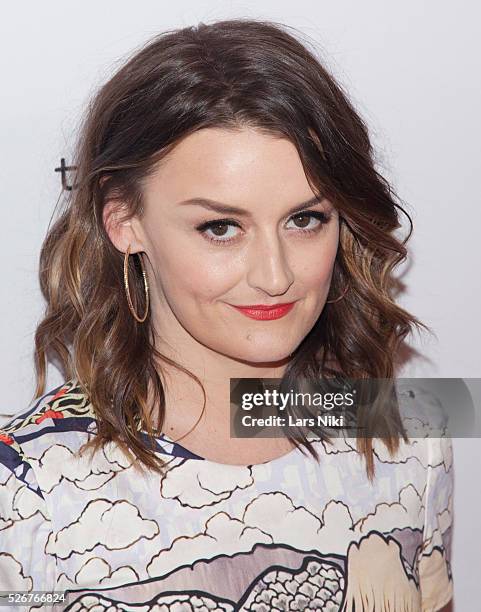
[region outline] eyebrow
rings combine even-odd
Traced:
[[[178,205],[198,205],[210,210],[220,213],[227,214],[236,214],[245,217],[250,217],[251,215],[250,211],[237,207],[227,205],[209,198],[195,197],[179,202]],[[310,206],[321,203],[326,197],[321,195],[320,198],[316,196],[291,208],[287,214],[291,214],[304,209]]]

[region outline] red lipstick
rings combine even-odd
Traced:
[[[271,320],[280,318],[286,315],[291,310],[295,303],[294,301],[290,303],[286,303],[271,305],[257,305],[239,306],[231,305],[243,314],[253,319],[260,320]]]

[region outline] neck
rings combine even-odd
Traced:
[[[229,437],[230,425],[230,378],[282,378],[290,358],[286,358],[282,362],[254,363],[239,361],[212,351],[205,347],[205,351],[173,351],[171,347],[159,346],[158,351],[196,376],[202,384],[206,394],[204,412],[203,408],[204,398],[200,385],[186,373],[163,361],[159,362],[159,372],[164,383],[165,403],[165,414],[162,431],[175,439],[182,437],[192,429],[192,435]]]

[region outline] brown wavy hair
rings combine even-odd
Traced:
[[[200,129],[212,127],[234,130],[247,127],[291,141],[296,147],[312,190],[327,197],[339,211],[340,234],[329,299],[345,294],[341,300],[326,304],[316,324],[291,356],[281,384],[293,388],[299,380],[333,376],[361,379],[394,379],[395,359],[404,337],[415,327],[431,330],[393,301],[398,283],[392,270],[407,257],[406,243],[412,232],[412,221],[389,183],[376,169],[367,127],[345,92],[294,28],[271,21],[248,19],[232,19],[162,32],[135,51],[93,97],[83,117],[74,153],[75,185],[57,205],[62,205],[43,242],[40,258],[40,285],[48,306],[35,334],[35,364],[37,380],[35,399],[44,394],[48,361],[56,364],[67,379],[75,378],[92,403],[97,419],[97,434],[80,449],[95,449],[112,440],[137,460],[138,467],[163,472],[165,463],[155,452],[155,438],[161,431],[166,408],[161,363],[169,363],[193,377],[206,395],[200,379],[156,350],[151,317],[141,324],[132,317],[124,292],[123,255],[113,246],[104,227],[102,213],[107,201],[116,200],[124,205],[124,219],[143,214],[143,181],[155,171],[157,165],[183,138]],[[394,412],[382,408],[374,415],[385,422],[388,434],[382,440],[393,455],[405,434]],[[136,257],[130,260],[130,289],[135,304],[142,305],[145,298],[143,281]],[[372,438],[357,436],[357,450],[364,455],[369,479],[374,475]],[[306,436],[288,434],[291,441],[318,459],[318,454]],[[400,225],[399,212],[403,212],[410,222],[408,236],[402,241],[393,234]],[[148,406],[149,391],[153,394],[155,410]]]

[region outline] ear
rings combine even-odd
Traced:
[[[130,244],[130,252],[133,253],[145,250],[137,230],[133,219],[126,220],[126,209],[124,205],[114,200],[109,200],[105,205],[102,214],[103,223],[106,231],[112,243],[120,252],[125,253]]]

